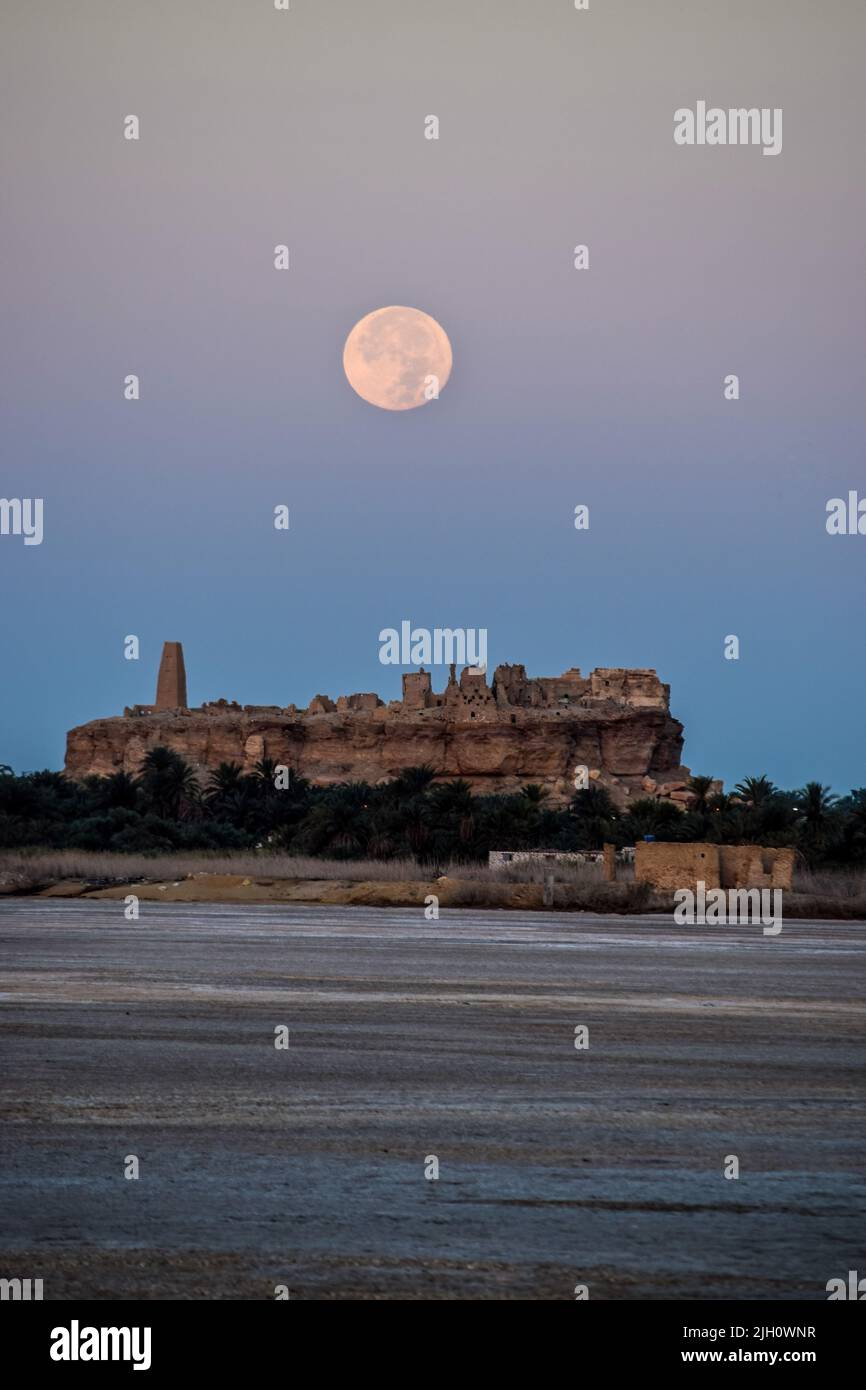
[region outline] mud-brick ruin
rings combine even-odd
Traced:
[[[557,677],[528,677],[523,665],[499,665],[489,683],[485,672],[468,666],[458,675],[453,665],[444,690],[434,691],[430,672],[423,669],[402,675],[402,699],[385,703],[375,693],[315,697],[306,708],[242,705],[222,699],[189,709],[182,646],[165,643],[154,704],[128,707],[122,716],[94,720],[68,732],[65,771],[71,778],[137,771],[147,751],[162,744],[180,753],[203,779],[222,762],[234,762],[250,772],[265,757],[320,785],[360,780],[374,784],[394,778],[406,767],[429,764],[441,779],[463,778],[477,794],[511,793],[532,782],[547,788],[553,804],[566,802],[574,794],[576,769],[586,767],[590,781],[605,787],[619,807],[647,795],[688,805],[688,769],[682,766],[683,727],[669,712],[669,689],[652,669],[598,668],[585,677],[574,667]]]
[[[766,847],[754,844],[722,845],[705,842],[674,843],[666,842],[638,842],[635,847],[635,877],[638,882],[647,882],[660,891],[693,888],[700,882],[708,889],[748,888],[791,889],[796,854],[793,848]],[[606,878],[616,877],[608,869],[613,860],[608,854],[605,859]]]

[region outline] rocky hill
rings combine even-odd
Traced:
[[[385,704],[377,695],[317,696],[308,707],[244,706],[222,700],[187,709],[185,675],[180,643],[166,643],[155,705],[128,708],[122,716],[95,720],[68,732],[65,771],[73,778],[138,770],[146,751],[162,744],[180,753],[203,778],[222,762],[236,762],[249,772],[265,757],[319,784],[360,781],[374,784],[395,777],[406,767],[429,763],[441,778],[464,778],[477,794],[514,792],[528,783],[542,783],[556,804],[570,799],[581,767],[591,783],[603,784],[621,807],[640,796],[655,795],[685,802],[688,770],[681,765],[683,728],[669,712],[669,688],[649,669],[599,668],[585,678],[574,668],[555,678],[528,678],[523,665],[498,666],[489,685],[485,673],[467,666],[458,679],[453,665],[445,690],[437,693],[426,670],[403,675],[403,699]]]

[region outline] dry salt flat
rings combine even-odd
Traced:
[[[771,939],[752,926],[675,927],[671,919],[451,910],[428,922],[420,909],[142,903],[138,922],[125,921],[120,902],[9,899],[0,904],[0,1033],[4,1064],[0,1095],[0,1274],[44,1279],[46,1298],[271,1298],[282,1283],[294,1298],[572,1298],[579,1282],[596,1298],[826,1298],[825,1282],[863,1264],[860,1218],[866,1193],[863,1085],[866,934],[863,924],[795,921]],[[723,1177],[731,1155],[739,1158],[739,1179]],[[138,1158],[138,1179],[123,1177],[129,1155]],[[588,1047],[574,1047],[579,1028],[588,1029]],[[288,1047],[273,1045],[281,1028],[288,1028]]]

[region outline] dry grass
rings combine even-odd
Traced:
[[[510,886],[542,883],[548,867],[541,863],[512,864],[493,870],[482,864],[443,863],[432,867],[410,858],[398,860],[333,860],[262,852],[129,855],[68,850],[32,851],[0,851],[0,893],[29,893],[65,880],[83,881],[93,886],[146,882],[176,881],[200,873],[229,874],[281,880],[339,880],[353,882],[430,882],[441,873],[454,880],[453,906],[504,906]],[[552,866],[555,883],[554,907],[563,909],[604,912],[671,911],[672,895],[654,895],[646,885],[633,882],[633,866],[619,865],[616,884],[604,883],[600,864],[559,863]],[[866,870],[808,872],[795,870],[793,891],[784,895],[784,916],[792,918],[835,918],[866,921]]]
[[[866,870],[824,870],[817,873],[801,867],[794,870],[792,893],[782,895],[784,914],[792,918],[866,920]]]
[[[411,858],[384,860],[335,860],[265,852],[165,854],[119,854],[71,850],[0,851],[0,882],[19,884],[22,889],[64,880],[113,883],[176,880],[198,873],[238,874],[282,879],[372,881],[429,881],[442,874],[462,881],[483,884],[500,883],[543,883],[544,869],[540,864],[509,865],[506,869],[491,870],[487,865],[449,862],[436,865],[422,864]],[[553,872],[557,883],[572,885],[594,884],[602,882],[601,865],[558,864]]]
[[[429,870],[423,871],[412,859],[385,861],[341,861],[275,854],[255,853],[197,852],[186,854],[120,854],[71,850],[37,851],[0,851],[0,879],[32,885],[68,880],[108,883],[178,880],[197,873],[232,874],[288,879],[325,879],[402,881],[430,877]]]
[[[793,878],[793,888],[795,892],[817,897],[845,898],[866,900],[866,870],[843,870],[814,872],[804,868],[795,870]]]

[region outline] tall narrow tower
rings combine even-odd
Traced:
[[[155,705],[156,710],[187,708],[186,676],[182,646],[181,642],[164,642],[158,677]]]

